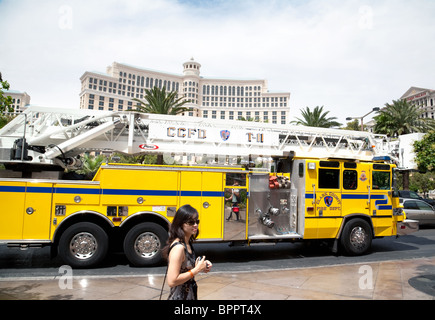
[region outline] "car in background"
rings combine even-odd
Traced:
[[[399,190],[399,197],[404,198],[415,199],[422,200],[434,207],[435,205],[435,200],[431,199],[424,198],[418,195],[415,191],[403,190]]]
[[[413,199],[401,198],[399,202],[403,204],[407,219],[410,219],[419,221],[419,225],[426,225],[435,224],[435,209],[425,201],[417,199]]]

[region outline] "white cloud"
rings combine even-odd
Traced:
[[[3,32],[0,50],[0,70],[14,89],[29,92],[33,104],[78,108],[80,87],[79,77],[87,70],[103,72],[114,61],[175,73],[182,73],[182,63],[192,56],[202,64],[202,75],[206,77],[251,78],[267,79],[271,91],[291,91],[292,116],[300,117],[299,109],[308,106],[323,105],[344,124],[346,116],[360,116],[372,108],[398,98],[411,86],[435,88],[433,77],[435,66],[432,61],[435,44],[435,30],[433,20],[435,4],[432,0],[405,1],[401,0],[331,0],[327,1],[317,0],[241,0],[193,1],[179,0],[109,0],[103,1],[85,0],[2,0],[0,4],[0,27]]]

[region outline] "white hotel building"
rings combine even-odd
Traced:
[[[5,90],[4,93],[5,96],[11,96],[12,98],[12,104],[11,106],[13,110],[13,112],[17,112],[21,113],[22,112],[29,106],[31,98],[26,92],[24,92],[13,90]]]
[[[203,78],[200,74],[201,65],[192,59],[183,64],[183,74],[180,75],[144,69],[114,62],[108,67],[106,74],[86,71],[81,78],[80,108],[85,109],[120,111],[132,110],[137,103],[132,98],[144,99],[145,89],[150,89],[156,86],[160,88],[165,87],[167,91],[178,91],[180,97],[192,101],[185,105],[191,110],[181,115],[217,119],[235,120],[244,118],[279,124],[285,124],[289,122],[289,108],[290,92],[272,93],[268,91],[266,80],[234,80],[219,78]]]
[[[418,107],[422,112],[421,118],[426,118],[435,119],[435,90],[423,88],[416,87],[412,87],[402,95],[401,100],[405,100],[409,103]]]

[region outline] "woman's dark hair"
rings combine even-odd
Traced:
[[[180,242],[184,243],[185,239],[185,236],[183,228],[183,224],[189,222],[189,221],[198,219],[198,211],[191,206],[187,204],[179,208],[176,213],[173,220],[169,230],[169,236],[167,244],[163,250],[163,254],[167,259],[169,252],[169,247],[175,239],[180,239]],[[190,238],[190,242],[196,239],[199,233],[199,229],[198,232]]]

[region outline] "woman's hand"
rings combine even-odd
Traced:
[[[194,269],[196,269],[197,273],[201,272],[205,272],[205,273],[209,272],[212,266],[211,262],[209,260],[205,260],[206,257],[204,256],[196,258],[195,267]]]
[[[212,267],[212,263],[208,260],[204,261],[206,262],[206,269],[203,271],[206,273],[210,272],[210,271]]]

